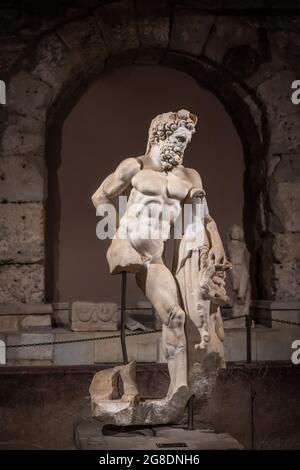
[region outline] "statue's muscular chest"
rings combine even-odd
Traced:
[[[160,172],[149,169],[143,169],[134,176],[131,182],[133,187],[141,193],[145,195],[162,197],[164,199],[175,199],[180,201],[184,200],[192,186],[191,182],[184,176],[183,172],[179,170],[171,172]]]

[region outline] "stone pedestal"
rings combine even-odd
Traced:
[[[276,322],[278,320],[288,321],[300,324],[300,302],[275,301],[265,300],[252,300],[251,305],[252,315],[256,317],[258,322],[263,325],[271,327],[276,328],[284,326],[285,327],[289,326],[294,327],[297,325],[289,325],[288,323],[284,323]]]
[[[13,333],[21,331],[28,331],[33,332],[38,329],[51,329],[51,320],[52,308],[51,304],[33,303],[7,303],[5,304],[0,304],[0,332],[7,333]]]
[[[92,420],[84,420],[74,425],[74,437],[76,449],[93,450],[162,450],[164,449],[176,451],[181,450],[243,450],[243,446],[229,434],[225,433],[219,434],[209,429],[202,429],[188,430],[181,426],[133,427],[128,427],[122,430],[115,428],[108,428],[102,434],[101,429],[98,423]]]

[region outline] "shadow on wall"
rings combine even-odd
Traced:
[[[49,263],[56,263],[54,279],[49,278],[53,292],[48,292],[48,300],[63,301],[83,300],[120,302],[121,276],[110,276],[106,260],[106,252],[110,242],[98,240],[96,236],[96,225],[98,220],[90,200],[92,194],[101,182],[118,164],[124,157],[141,155],[145,152],[150,122],[158,113],[185,108],[199,116],[196,132],[186,152],[184,165],[199,170],[206,191],[210,212],[217,222],[224,244],[228,227],[234,223],[242,224],[243,197],[243,154],[240,140],[230,118],[217,98],[209,92],[203,89],[188,74],[158,66],[131,66],[104,72],[74,106],[64,122],[62,131],[57,129],[56,142],[51,141],[47,157],[55,162],[59,139],[61,139],[60,162],[57,175],[54,165],[49,169],[49,198],[47,206],[52,213],[48,221],[48,246],[54,254]],[[137,287],[133,276],[128,276],[127,300],[130,307],[145,298]]]

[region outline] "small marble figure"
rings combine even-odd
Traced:
[[[245,242],[243,229],[235,223],[230,229],[228,235],[228,248],[231,265],[232,263],[231,276],[233,285],[234,295],[232,306],[232,316],[234,317],[244,315],[248,315],[249,311],[251,295],[250,281],[247,258],[247,248]]]

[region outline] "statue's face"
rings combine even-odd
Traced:
[[[184,152],[187,146],[188,142],[190,142],[193,133],[184,127],[180,127],[171,134],[171,135],[164,140],[160,141],[160,158],[162,162],[164,169],[169,170],[181,164],[182,164]]]
[[[243,229],[240,227],[236,225],[233,225],[230,232],[230,236],[232,240],[238,240],[242,241],[244,236]]]

